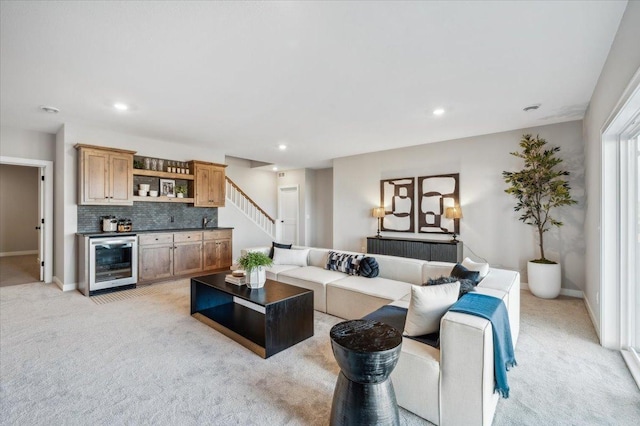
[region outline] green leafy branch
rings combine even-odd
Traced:
[[[543,234],[548,231],[554,226],[560,227],[564,224],[550,215],[550,211],[554,208],[577,203],[570,195],[570,186],[565,178],[570,173],[563,170],[556,170],[556,168],[563,160],[554,155],[560,151],[560,147],[545,148],[546,140],[526,133],[519,142],[523,152],[511,152],[511,155],[524,160],[524,168],[516,172],[503,171],[502,174],[505,181],[510,186],[504,191],[514,196],[517,201],[514,211],[521,212],[520,220],[529,225],[535,226],[538,231],[541,262],[550,262],[545,258],[544,251]]]

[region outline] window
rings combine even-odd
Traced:
[[[629,90],[630,95],[618,110],[603,133],[602,146],[602,193],[601,248],[602,270],[600,294],[601,294],[601,324],[600,335],[602,344],[607,347],[619,348],[636,382],[640,385],[640,72]]]

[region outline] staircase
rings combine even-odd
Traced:
[[[245,193],[228,177],[226,177],[226,200],[230,202],[246,215],[246,216],[273,239],[275,239],[276,231],[276,221],[263,210]]]

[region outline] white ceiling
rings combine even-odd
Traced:
[[[627,1],[365,2],[14,2],[2,1],[0,28],[0,125],[55,133],[63,122],[99,126],[130,134],[212,147],[232,156],[279,164],[280,168],[329,166],[331,158],[572,120],[582,119],[624,11]],[[132,110],[122,114],[111,107],[115,101],[130,103]],[[55,115],[39,111],[38,105],[53,105],[62,111]],[[538,102],[543,105],[537,112],[524,113],[521,108]],[[446,108],[446,115],[437,118],[431,113],[437,107]],[[276,148],[281,141],[290,146],[284,154]]]

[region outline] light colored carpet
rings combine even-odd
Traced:
[[[117,291],[91,296],[90,299],[97,304],[103,304],[115,302],[137,297],[145,295],[158,294],[164,293],[166,291],[165,286],[175,285],[172,283],[157,283],[159,284],[139,286],[131,289]]]
[[[37,255],[8,256],[4,257],[0,257],[0,287],[31,283],[39,281],[40,275],[39,266],[37,262]]]
[[[315,337],[265,360],[189,316],[189,280],[182,280],[160,286],[162,291],[99,306],[76,291],[63,293],[53,285],[37,284],[0,288],[0,425],[97,424],[214,425],[327,425],[338,368],[331,352],[328,335],[330,328],[341,319],[315,312]],[[640,394],[618,353],[599,347],[581,300],[565,298],[551,301],[540,300],[523,291],[521,336],[516,350],[519,366],[510,371],[511,398],[500,400],[494,425],[610,424],[633,425],[640,419]],[[401,424],[418,425],[428,423],[401,409]]]

